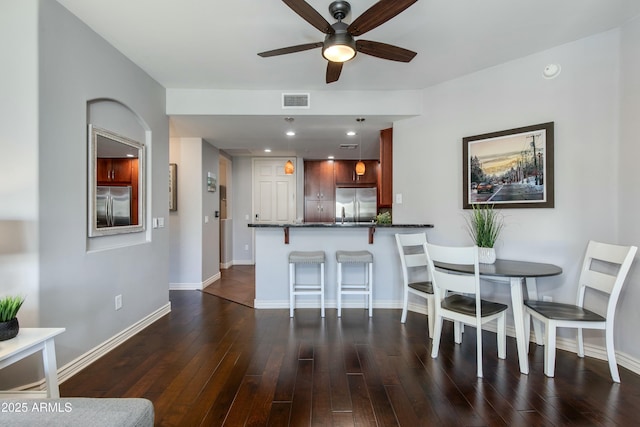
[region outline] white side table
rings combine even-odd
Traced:
[[[59,391],[57,373],[57,367],[55,351],[54,337],[59,334],[65,331],[65,328],[20,328],[18,334],[15,338],[4,341],[0,341],[0,369],[4,368],[38,351],[42,351],[42,355],[46,384],[46,391],[40,392],[0,392],[0,396],[42,397],[42,393],[48,398],[59,398]]]

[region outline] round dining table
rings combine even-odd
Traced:
[[[538,300],[536,278],[555,276],[562,274],[562,268],[552,264],[516,260],[496,259],[494,264],[479,264],[479,275],[483,278],[496,278],[504,280],[509,280],[519,364],[521,373],[525,374],[529,373],[528,353],[527,348],[529,340],[525,335],[524,320],[524,299],[522,285],[526,286],[528,300]],[[449,271],[453,273],[474,274],[474,265],[452,264],[437,262],[433,265],[439,269]],[[533,322],[536,343],[542,346],[542,326],[538,321]]]

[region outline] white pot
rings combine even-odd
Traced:
[[[495,249],[491,248],[479,247],[478,249],[478,253],[479,263],[488,264],[492,264],[496,261],[496,256]]]

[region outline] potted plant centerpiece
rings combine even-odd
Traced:
[[[494,246],[501,232],[504,225],[502,216],[493,208],[493,205],[472,205],[473,209],[466,218],[467,227],[469,234],[479,249],[479,263],[491,264],[495,262],[496,256]]]
[[[24,297],[18,296],[7,296],[0,299],[0,341],[4,341],[13,338],[18,334],[19,328],[18,320],[16,316],[24,301]]]

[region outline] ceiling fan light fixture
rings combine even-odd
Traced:
[[[351,60],[356,54],[356,50],[355,41],[351,35],[344,30],[344,32],[337,28],[336,33],[327,35],[324,42],[322,53],[323,57],[329,61],[340,63]],[[336,27],[338,23],[334,24],[334,28]]]

